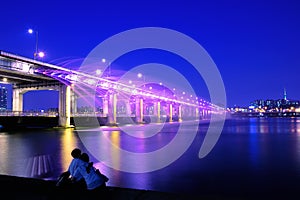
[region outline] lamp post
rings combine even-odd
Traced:
[[[111,75],[111,63],[104,58],[101,59],[102,63],[107,63],[108,65],[108,73],[107,77],[110,77]]]
[[[40,58],[44,57],[45,53],[44,55],[44,52],[39,52],[38,47],[38,38],[39,40],[38,36],[39,38],[38,32],[37,30],[29,29],[28,28],[28,33],[31,34],[35,33],[35,40],[36,38],[35,45],[34,60],[38,59],[36,58],[38,57],[42,57]]]
[[[137,76],[139,78],[143,78],[143,87],[145,87],[145,75],[141,74],[143,73],[138,73]]]

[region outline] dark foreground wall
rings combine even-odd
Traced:
[[[14,176],[0,175],[0,191],[1,199],[18,200],[23,200],[27,199],[34,200],[40,200],[73,199],[71,200],[80,199],[84,200],[87,199],[94,199],[127,200],[173,200],[194,199],[186,195],[182,196],[177,194],[173,194],[146,190],[138,190],[134,189],[113,187],[108,187],[107,193],[104,193],[102,197],[90,197],[82,191],[67,189],[63,189],[55,186],[55,181],[51,181],[31,178],[17,177]]]
[[[59,127],[59,117],[57,116],[52,117],[46,116],[0,116],[0,130],[21,130],[25,129],[48,128]],[[107,125],[110,125],[107,117],[100,117],[80,116],[70,117],[70,125],[77,127],[95,127]],[[138,123],[135,117],[117,117],[116,119],[118,125],[131,124],[136,124]],[[156,117],[148,116],[144,116],[143,123],[147,124],[150,123],[157,123],[158,119]],[[168,118],[161,118],[161,122],[169,122],[170,119]],[[178,121],[178,118],[173,117],[173,121]],[[187,120],[195,120],[193,119],[184,119]]]
[[[0,129],[5,130],[15,130],[27,128],[49,128],[54,127],[58,125],[58,117],[52,117],[34,116],[0,116]]]
[[[0,130],[20,130],[24,129],[43,128],[49,128],[58,127],[59,125],[59,118],[58,116],[54,117],[40,116],[0,116]],[[109,125],[107,117],[94,117],[84,116],[82,117],[71,117],[70,122],[70,124],[76,127],[78,126],[83,127],[89,127]],[[136,121],[135,117],[117,117],[117,123],[121,125],[124,124],[134,124],[137,122]],[[146,121],[145,119],[145,123],[149,123],[152,122],[148,120]]]

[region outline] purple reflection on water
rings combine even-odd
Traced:
[[[202,159],[198,159],[198,153],[207,129],[208,124],[200,124],[198,133],[191,146],[180,158],[170,165],[157,171],[146,173],[128,173],[115,170],[105,165],[105,160],[101,162],[91,155],[91,159],[100,170],[110,178],[108,185],[112,186],[154,190],[193,194],[242,194],[253,195],[259,192],[274,195],[281,191],[291,193],[298,191],[300,180],[300,122],[298,118],[270,119],[247,119],[235,119],[227,120],[220,138],[215,147],[209,155]],[[55,179],[60,173],[66,169],[71,158],[70,153],[74,146],[86,151],[77,134],[72,128],[65,130],[58,130],[0,133],[0,173],[21,176],[32,176],[28,171],[28,165],[37,167],[48,166],[50,171],[44,174],[44,178]],[[96,138],[109,137],[117,144],[129,150],[137,152],[152,151],[171,141],[177,129],[177,125],[167,126],[158,134],[143,140],[129,136],[115,128],[111,129],[105,129],[101,135],[96,131],[87,131],[84,134],[97,145]],[[110,154],[121,166],[124,162],[117,152],[112,152],[110,147],[96,146],[95,147]],[[140,163],[141,168],[148,163]],[[185,134],[189,134],[188,127]],[[43,162],[49,163],[43,166]]]

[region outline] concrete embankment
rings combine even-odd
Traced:
[[[89,199],[85,193],[81,191],[61,188],[55,186],[56,182],[54,181],[31,178],[20,177],[4,175],[0,175],[0,185],[1,199],[10,199],[21,200],[28,199],[32,200],[65,199]],[[176,200],[191,199],[194,197],[189,197],[186,195],[182,195],[160,192],[145,190],[140,190],[127,188],[109,187],[104,197],[100,199],[121,200],[172,200]]]

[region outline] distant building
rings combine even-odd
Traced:
[[[245,117],[300,117],[300,101],[298,100],[292,100],[287,98],[287,93],[285,88],[283,92],[283,97],[280,99],[275,100],[273,99],[269,99],[265,100],[259,99],[252,101],[247,108],[236,107],[227,109],[231,114],[232,116]]]
[[[253,110],[254,109],[263,109],[266,111],[282,111],[285,109],[292,109],[299,108],[300,106],[300,101],[298,100],[292,100],[287,98],[287,93],[285,87],[283,93],[283,98],[281,99],[274,100],[270,99],[264,100],[256,100],[250,103],[249,108],[249,109]]]
[[[286,100],[287,100],[287,93],[285,87],[284,90],[284,95],[283,99]]]
[[[0,87],[0,111],[6,111],[7,109],[7,89],[4,87]]]
[[[252,107],[257,108],[261,108],[265,106],[265,101],[263,100],[256,100],[250,103],[251,108]]]
[[[275,108],[276,106],[276,101],[271,99],[269,99],[265,101],[266,106],[269,108]]]

